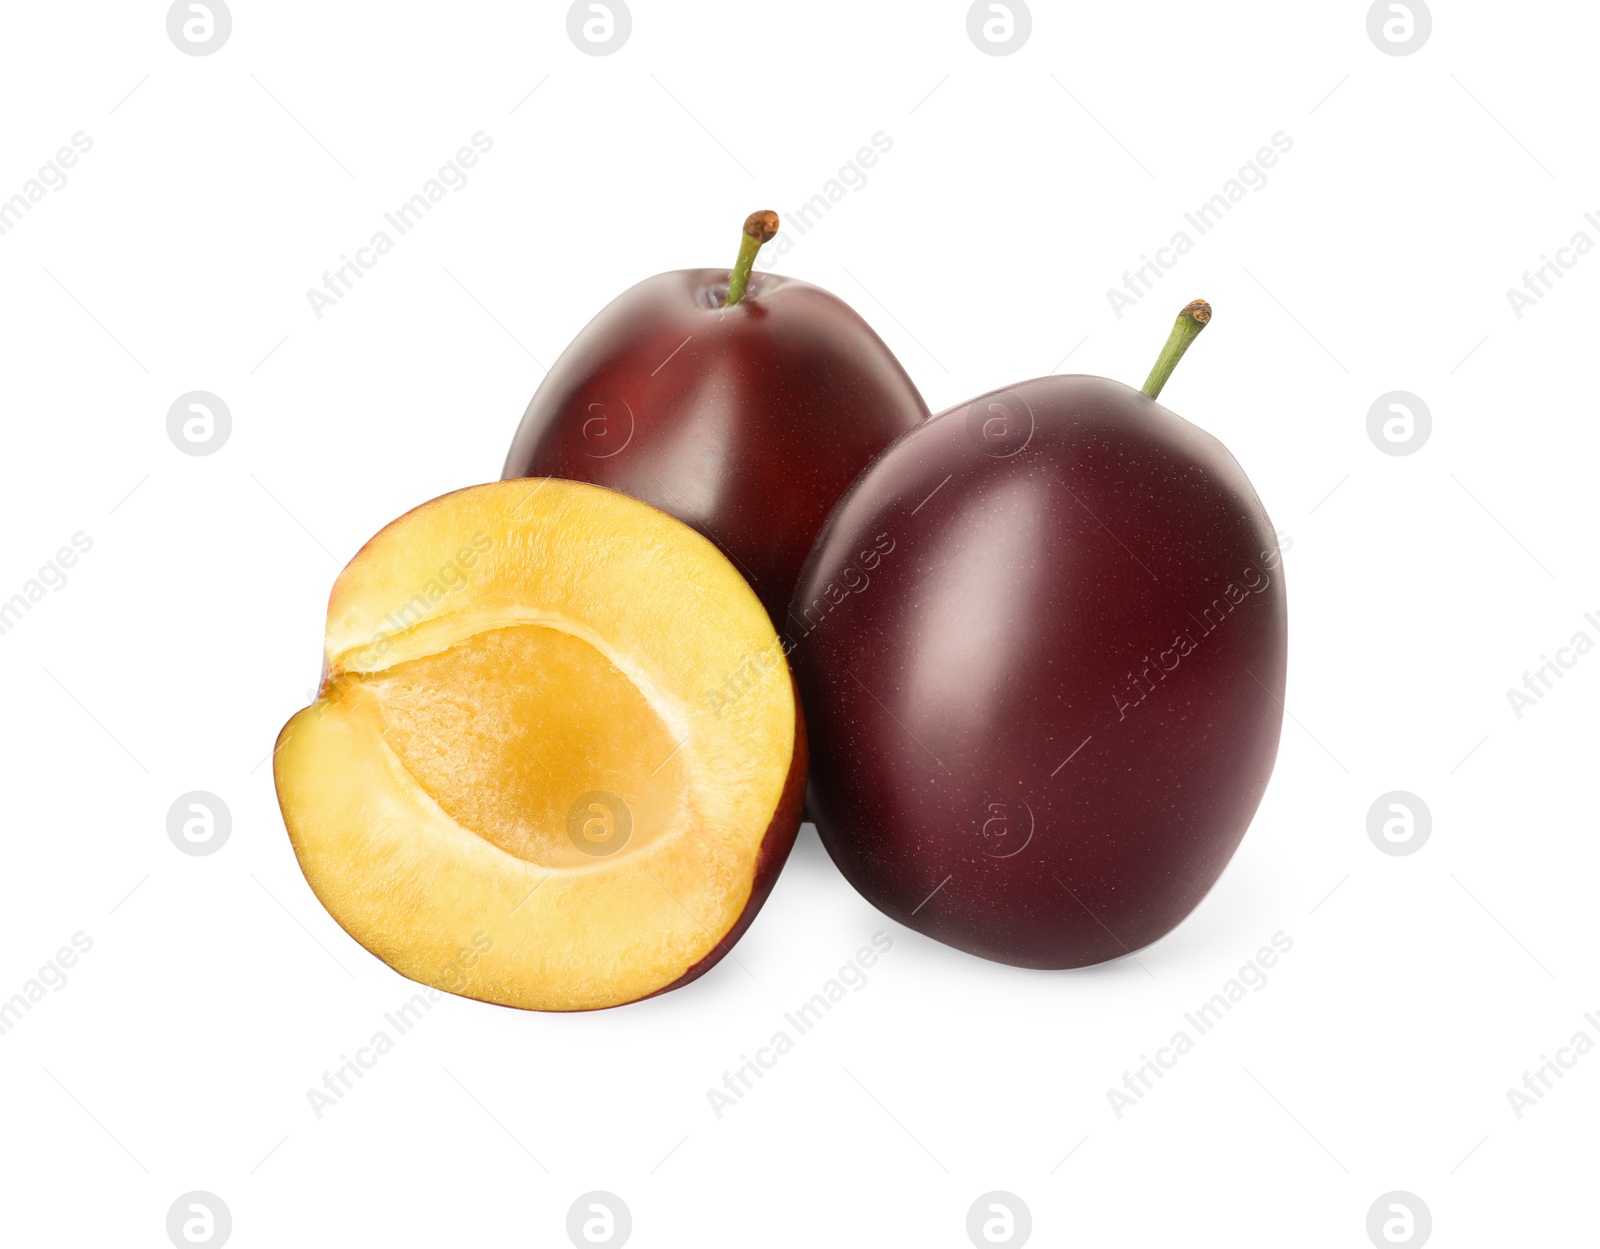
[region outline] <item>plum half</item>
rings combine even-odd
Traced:
[[[284,726],[274,759],[278,799],[298,862],[317,897],[348,934],[403,975],[433,987],[504,1005],[543,1010],[597,1009],[636,1000],[689,982],[713,966],[743,933],[769,892],[798,831],[807,755],[803,721],[782,647],[760,602],[733,566],[701,535],[648,505],[591,484],[542,479],[484,484],[446,495],[405,514],[369,540],[337,578],[329,601],[320,696]]]
[[[1280,735],[1287,654],[1287,604],[1276,534],[1251,483],[1223,444],[1154,401],[1178,357],[1211,315],[1199,300],[1185,309],[1144,392],[1100,377],[1052,376],[1019,383],[940,414],[899,439],[863,473],[832,512],[797,586],[788,638],[810,732],[809,812],[828,851],[854,887],[890,917],[942,942],[996,961],[1034,968],[1071,968],[1115,958],[1158,940],[1189,914],[1218,879],[1251,822],[1272,770]]]

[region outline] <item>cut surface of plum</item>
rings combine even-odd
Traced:
[[[604,654],[582,638],[544,625],[519,625],[478,633],[444,652],[408,661],[377,675],[349,677],[370,692],[383,737],[411,778],[453,819],[513,856],[549,868],[591,866],[595,859],[571,840],[566,823],[573,796],[599,792],[621,795],[629,808],[629,837],[611,856],[631,854],[682,825],[688,810],[685,762],[665,721],[636,686]]]
[[[687,983],[724,955],[764,901],[797,831],[805,768],[805,734],[783,650],[754,592],[706,539],[650,506],[590,484],[534,479],[471,487],[416,508],[375,536],[340,574],[329,603],[324,682],[317,701],[284,726],[274,764],[281,808],[300,865],[319,900],[355,939],[403,974],[435,987],[506,1005],[558,1011],[613,1006]]]

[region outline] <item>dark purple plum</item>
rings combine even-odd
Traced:
[[[786,630],[811,737],[809,811],[830,854],[851,883],[886,915],[944,943],[996,961],[1033,968],[1083,967],[1140,949],[1174,929],[1208,893],[1240,843],[1268,784],[1280,736],[1288,638],[1284,576],[1274,529],[1249,480],[1224,445],[1154,401],[1177,359],[1211,315],[1199,300],[1185,308],[1144,392],[1101,377],[1053,376],[1023,382],[937,415],[900,438],[871,464],[834,508],[801,575]]]
[[[589,482],[624,492],[680,519],[717,544],[750,582],[780,632],[797,575],[829,510],[860,470],[898,435],[927,418],[928,408],[902,366],[866,322],[844,302],[820,288],[784,276],[750,272],[760,246],[779,229],[776,214],[758,211],[745,224],[739,258],[732,270],[686,270],[660,274],[631,287],[600,312],[561,354],[527,407],[505,463],[502,477],[553,476]]]

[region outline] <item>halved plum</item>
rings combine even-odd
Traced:
[[[706,538],[649,505],[598,486],[553,479],[524,479],[457,490],[405,514],[370,540],[341,573],[330,596],[320,697],[283,727],[274,761],[279,804],[303,873],[325,908],[356,940],[406,977],[463,995],[525,1009],[572,1010],[614,1006],[683,985],[709,969],[733,946],[767,896],[797,833],[807,764],[804,725],[788,664],[765,610],[739,573]]]

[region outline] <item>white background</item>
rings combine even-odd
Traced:
[[[965,1245],[968,1206],[998,1188],[1028,1204],[1035,1244],[1364,1246],[1372,1201],[1397,1188],[1424,1199],[1438,1246],[1588,1243],[1600,1058],[1590,1054],[1518,1120],[1505,1094],[1600,1011],[1593,792],[1595,655],[1517,719],[1505,694],[1600,611],[1592,553],[1596,422],[1591,353],[1600,256],[1587,256],[1519,320],[1505,293],[1600,210],[1593,128],[1593,5],[1436,3],[1430,41],[1409,57],[1375,49],[1362,3],[1036,4],[1029,43],[1004,58],[974,48],[961,3],[634,4],[631,40],[611,57],[583,55],[566,36],[565,4],[237,4],[227,45],[201,58],[174,49],[161,3],[7,5],[0,41],[0,196],[10,197],[79,130],[94,146],[0,241],[3,600],[81,530],[94,547],[0,642],[7,807],[0,998],[17,991],[80,930],[94,947],[0,1042],[0,1163],[8,1244],[163,1246],[173,1199],[203,1189],[228,1204],[235,1245],[564,1245],[567,1207],[592,1188],[627,1201],[636,1245]],[[320,1121],[305,1096],[414,989],[348,939],[297,871],[264,762],[279,727],[315,685],[326,594],[339,565],[392,516],[451,488],[495,478],[525,402],[565,343],[611,296],[660,269],[728,264],[749,210],[795,211],[881,130],[894,147],[777,266],[850,300],[903,361],[936,411],[993,387],[1060,369],[1142,380],[1178,306],[1203,294],[1217,317],[1163,397],[1234,450],[1283,535],[1292,616],[1288,712],[1277,770],[1255,823],[1222,881],[1186,924],[1134,960],[1054,975],[984,964],[889,923],[846,886],[808,826],[765,911],[729,960],[687,990],[607,1013],[545,1017],[448,997]],[[719,1121],[705,1095],[879,929],[895,946],[848,999]],[[479,130],[494,146],[457,189],[320,320],[305,295]],[[1106,1094],[1280,930],[1294,950],[1134,1108],[1117,1119]],[[1294,147],[1138,306],[1117,318],[1105,294],[1281,130]],[[182,855],[166,837],[166,810],[187,790],[213,791],[232,810],[232,838],[209,858]],[[1367,837],[1367,808],[1387,790],[1411,790],[1432,810],[1432,839],[1410,857],[1383,855]],[[165,433],[172,400],[200,388],[226,400],[234,429],[215,455],[181,455]],[[1434,430],[1415,455],[1382,455],[1365,432],[1371,402],[1395,389],[1424,399]]]

